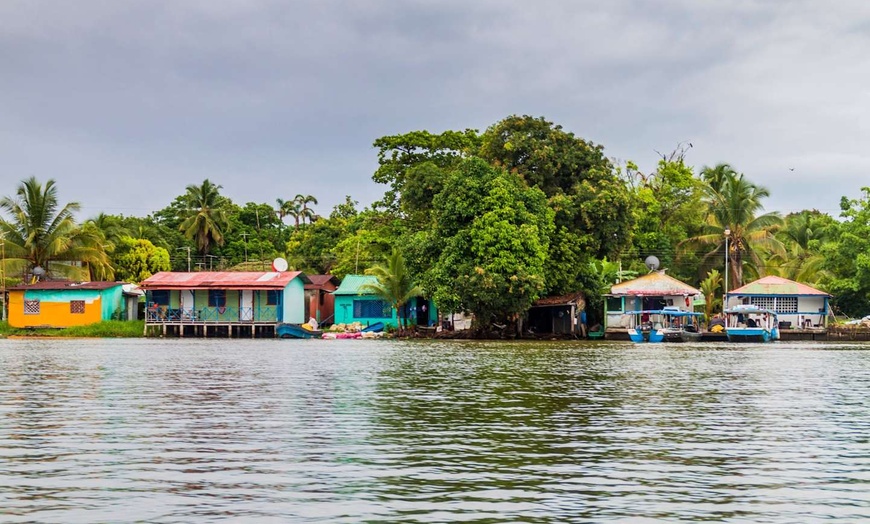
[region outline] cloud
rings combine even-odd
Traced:
[[[304,191],[317,195],[323,212],[350,194],[365,204],[376,199],[384,189],[369,181],[377,160],[370,143],[379,136],[419,129],[481,129],[510,114],[542,115],[583,137],[604,145],[608,155],[637,161],[645,171],[653,168],[659,151],[690,139],[694,145],[688,160],[698,166],[726,161],[773,192],[766,208],[786,211],[816,207],[836,214],[840,195],[857,196],[867,166],[868,58],[870,8],[859,1],[838,3],[741,1],[724,4],[672,0],[663,2],[461,1],[175,2],[109,3],[86,1],[71,3],[33,1],[0,3],[0,138],[4,195],[24,176],[58,179],[63,197],[80,201],[87,209],[140,214],[166,206],[188,184],[211,178],[234,200],[268,202]]]

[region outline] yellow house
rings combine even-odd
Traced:
[[[20,328],[59,328],[96,323],[114,318],[123,318],[124,303],[123,282],[89,282],[46,281],[33,284],[16,286],[9,289],[9,305],[8,316],[10,326]]]

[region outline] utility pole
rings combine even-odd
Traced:
[[[188,245],[184,247],[180,247],[176,249],[179,250],[187,250],[187,272],[191,272],[191,249]]]
[[[0,241],[0,295],[2,295],[3,304],[2,305],[2,313],[0,313],[0,319],[5,322],[7,318],[6,314],[7,306],[6,283],[5,258],[5,236]]]
[[[247,264],[248,260],[247,243],[247,239],[248,233],[241,233],[241,236],[243,236],[244,245],[245,257],[245,261]]]

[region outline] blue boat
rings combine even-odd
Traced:
[[[635,343],[658,343],[666,341],[678,342],[686,340],[695,341],[700,339],[700,333],[698,329],[698,318],[702,314],[689,311],[685,311],[675,306],[669,306],[662,309],[650,310],[630,311],[625,313],[634,316],[634,326],[628,329],[629,338]]]
[[[771,342],[780,338],[777,314],[774,310],[765,309],[752,305],[739,305],[725,311],[726,319],[725,331],[729,342]]]
[[[685,311],[675,306],[668,306],[662,309],[662,314],[664,318],[665,326],[662,331],[664,332],[664,340],[667,342],[696,342],[701,340],[700,319],[704,314],[691,311]]]
[[[365,328],[364,328],[360,331],[364,333],[371,332],[381,332],[383,331],[385,326],[383,322],[377,322],[375,323],[370,325]]]
[[[626,314],[634,315],[634,326],[629,328],[627,331],[632,342],[639,343],[659,343],[664,341],[664,320],[662,310],[642,310],[626,312]]]
[[[295,338],[299,339],[320,338],[322,337],[322,331],[306,329],[296,324],[287,324],[281,323],[276,328],[276,333],[279,338]]]

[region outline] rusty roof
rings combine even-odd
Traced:
[[[84,282],[62,281],[42,281],[32,284],[23,284],[15,286],[9,288],[9,291],[46,290],[86,289],[89,290],[103,290],[118,286],[124,285],[124,282],[108,282],[100,281]]]
[[[576,292],[574,293],[557,296],[545,297],[537,300],[533,303],[533,307],[539,307],[558,306],[575,304],[581,308],[585,308],[585,295],[581,292]]]
[[[696,295],[701,294],[699,290],[665,274],[663,271],[656,271],[632,280],[613,285],[611,288],[611,295],[630,296],[665,296]]]
[[[305,289],[314,289],[321,288],[328,283],[330,283],[337,287],[341,282],[336,276],[329,274],[323,275],[308,275],[311,284],[305,284]]]
[[[285,288],[292,280],[298,277],[305,283],[311,282],[304,273],[297,271],[291,272],[160,272],[147,279],[140,284],[140,288],[153,290],[170,289],[263,289],[272,290]]]
[[[777,276],[767,276],[728,292],[728,296],[741,295],[762,295],[793,296],[797,295],[804,296],[825,296],[830,297],[831,295],[825,292],[818,290],[807,285]]]

